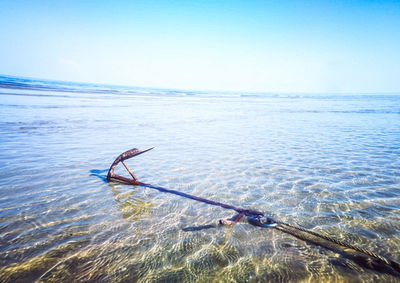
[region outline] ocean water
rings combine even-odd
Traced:
[[[107,169],[118,155],[127,149],[157,146],[153,150],[125,162],[141,181],[241,207],[263,211],[270,216],[355,245],[396,261],[400,262],[400,95],[295,95],[192,92],[57,82],[0,76],[0,282],[30,282],[36,280],[46,282],[249,282],[282,281],[299,282],[344,281],[350,282],[400,281],[400,273],[350,250],[298,236],[275,229],[255,227],[242,220],[233,227],[219,226],[217,221],[234,216],[232,211],[142,187],[106,182]],[[118,173],[127,175],[119,166]]]

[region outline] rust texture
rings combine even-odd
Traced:
[[[144,150],[140,150],[136,148],[134,148],[123,153],[118,156],[112,164],[109,169],[107,176],[107,181],[110,182],[112,178],[122,181],[129,184],[138,185],[142,183],[138,182],[136,178],[123,161],[124,161],[133,157],[141,154],[150,150],[154,148],[155,147],[151,147]],[[114,171],[117,166],[121,161],[133,178],[133,180],[114,174]]]

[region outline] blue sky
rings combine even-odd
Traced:
[[[254,91],[279,92],[400,92],[400,1],[183,1],[15,1],[1,0],[0,7],[0,74],[73,81],[151,87],[206,90]]]

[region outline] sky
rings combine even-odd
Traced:
[[[1,0],[0,5],[0,74],[47,79],[145,87],[197,90],[315,93],[386,93],[400,92],[400,1],[267,1],[248,0],[212,1],[117,1],[62,1],[35,1]]]

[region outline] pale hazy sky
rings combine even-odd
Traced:
[[[207,90],[286,92],[400,92],[400,1],[208,1],[17,1],[1,0],[0,5],[0,74],[73,81],[136,86]]]

